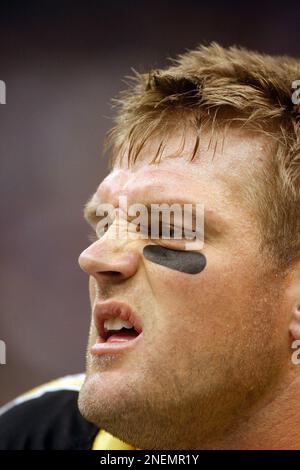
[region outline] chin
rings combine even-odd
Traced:
[[[115,437],[135,447],[139,447],[136,440],[138,435],[141,430],[141,419],[136,412],[137,406],[132,407],[127,403],[134,401],[134,397],[127,397],[124,401],[120,398],[121,390],[118,397],[109,395],[99,383],[99,377],[92,376],[87,378],[80,392],[79,397],[78,404],[80,412],[86,420],[96,425],[99,429],[103,429],[111,434]]]
[[[83,386],[79,394],[79,398],[78,403],[81,414],[89,421],[100,427],[105,427],[105,429],[113,423],[129,422],[128,415],[132,419],[138,410],[138,401],[134,386],[131,384],[113,380],[110,373],[110,377],[105,377],[105,372],[97,372],[88,375]]]

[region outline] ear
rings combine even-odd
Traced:
[[[288,291],[288,299],[291,310],[290,325],[289,329],[292,336],[295,340],[300,340],[300,262],[293,271],[290,285]]]

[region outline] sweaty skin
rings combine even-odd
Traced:
[[[204,255],[196,252],[188,251],[175,250],[160,246],[152,245],[146,245],[143,250],[144,257],[148,260],[171,269],[175,270],[189,274],[198,274],[205,268],[206,264],[206,259]]]
[[[140,449],[275,448],[300,447],[299,400],[299,385],[290,386],[300,369],[291,363],[291,341],[289,330],[294,306],[299,299],[300,271],[292,281],[283,279],[260,250],[261,228],[244,200],[244,191],[252,183],[248,177],[268,156],[270,145],[267,139],[245,131],[231,129],[223,140],[222,135],[215,146],[204,134],[200,142],[198,161],[189,163],[195,140],[194,136],[187,135],[181,155],[174,157],[181,144],[181,135],[170,135],[161,163],[149,164],[160,142],[148,142],[133,167],[117,162],[112,171],[99,186],[94,199],[118,206],[119,195],[128,196],[128,205],[135,203],[204,203],[205,240],[201,252],[208,261],[204,270],[193,275],[153,262],[143,256],[143,249],[154,241],[141,239],[110,239],[108,232],[85,249],[79,259],[81,267],[90,277],[90,297],[92,317],[87,355],[86,381],[80,392],[79,407],[85,417],[120,439]],[[92,355],[91,350],[98,337],[93,314],[97,302],[112,300],[125,302],[133,308],[143,325],[143,336],[129,352],[98,357]],[[156,240],[153,245],[178,250],[181,246],[174,240]],[[296,285],[293,296],[287,296],[287,283]],[[95,231],[97,223],[97,217],[91,216],[89,221]]]

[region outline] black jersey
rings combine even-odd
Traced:
[[[64,377],[37,388],[28,393],[23,395],[9,403],[0,409],[0,450],[53,450],[134,449],[86,420],[80,413],[78,407],[78,394],[84,380],[84,374],[78,374]]]

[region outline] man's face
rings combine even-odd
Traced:
[[[145,148],[138,163],[131,169],[119,164],[99,186],[95,195],[96,200],[117,206],[119,195],[126,195],[129,203],[204,203],[206,237],[202,252],[206,259],[206,268],[195,274],[181,272],[151,261],[143,256],[143,248],[151,243],[175,249],[175,240],[109,239],[108,232],[84,251],[79,258],[80,266],[90,275],[90,294],[92,317],[87,356],[87,377],[80,394],[79,405],[84,416],[121,439],[140,448],[199,448],[206,446],[257,405],[259,401],[284,373],[289,348],[288,319],[284,307],[283,280],[268,273],[268,267],[259,250],[259,230],[254,217],[243,203],[241,193],[233,190],[226,182],[227,175],[240,182],[246,166],[259,165],[266,157],[263,140],[237,131],[231,133],[221,146],[207,149],[207,141],[203,139],[199,159],[191,164],[188,159],[191,151],[187,138],[181,157],[171,158],[179,146],[177,137],[170,139],[162,161],[157,164],[148,164],[154,154],[152,145]],[[124,302],[133,309],[142,325],[142,336],[133,345],[118,352],[98,355],[92,352],[99,334],[96,327],[95,310],[98,303],[109,299]]]

